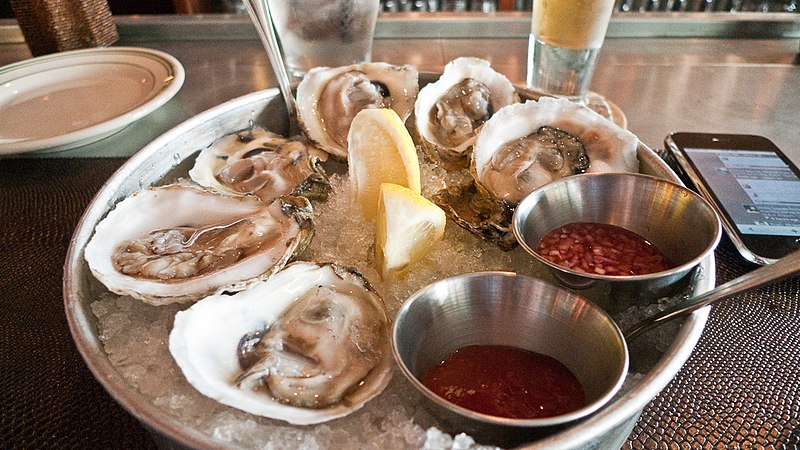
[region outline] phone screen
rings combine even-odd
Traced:
[[[685,147],[684,150],[696,169],[709,185],[737,228],[743,235],[800,236],[800,178],[778,155],[771,151],[718,149]]]

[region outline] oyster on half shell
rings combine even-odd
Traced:
[[[170,352],[186,378],[199,392],[224,404],[254,414],[282,420],[295,424],[314,424],[338,418],[357,410],[386,387],[391,377],[392,359],[389,343],[389,322],[383,302],[363,277],[356,272],[333,264],[294,262],[269,278],[233,295],[218,293],[201,300],[188,309],[177,313],[169,341]]]
[[[473,174],[479,186],[497,200],[515,205],[536,188],[550,181],[577,173],[590,172],[638,172],[637,146],[639,141],[635,135],[586,107],[562,98],[543,97],[538,100],[513,105],[502,110],[486,123],[476,142],[472,156]]]
[[[472,185],[452,186],[435,194],[434,201],[459,225],[507,250],[517,246],[510,225],[514,209],[521,200],[539,186],[559,178],[585,172],[638,172],[639,164],[637,156],[638,137],[588,108],[564,99],[544,97],[537,100],[506,106],[485,123],[475,143],[471,158],[470,171],[474,179]]]
[[[505,106],[518,102],[519,98],[513,85],[506,77],[492,69],[488,61],[471,57],[461,57],[448,62],[438,80],[423,87],[420,91],[414,108],[415,118],[415,125],[423,146],[427,153],[446,168],[452,170],[464,167],[469,163],[469,153],[482,125],[498,111]]]
[[[310,70],[299,83],[296,94],[299,121],[309,138],[338,160],[343,161],[347,159],[347,138],[351,122],[358,112],[366,108],[392,108],[404,122],[412,112],[419,87],[417,70],[409,65],[398,66],[377,62],[359,64],[334,68],[320,67]]]
[[[309,142],[298,139],[289,139],[256,126],[251,130],[240,131],[222,137],[201,151],[189,173],[189,177],[198,184],[219,193],[230,195],[239,195],[252,194],[267,202],[271,202],[282,195],[301,195],[312,200],[325,200],[330,190],[330,183],[322,165],[329,155]]]
[[[312,209],[306,197],[284,196],[271,203],[264,202],[253,196],[222,196],[185,183],[142,190],[119,202],[95,228],[95,232],[85,249],[85,258],[94,276],[114,293],[131,296],[154,305],[194,301],[220,289],[239,290],[258,279],[267,277],[305,249],[313,236]]]

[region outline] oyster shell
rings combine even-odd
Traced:
[[[475,234],[496,244],[504,250],[510,250],[517,245],[510,226],[514,208],[526,196],[536,188],[552,180],[577,173],[618,171],[639,172],[637,153],[638,137],[589,109],[564,99],[543,97],[537,101],[529,101],[508,106],[499,111],[485,123],[477,139],[472,153],[470,171],[474,179],[472,184],[450,187],[435,194],[433,199],[456,223]]]
[[[213,191],[228,195],[239,195],[252,194],[270,203],[284,194],[301,195],[313,200],[324,200],[331,188],[326,174],[321,165],[327,158],[327,153],[317,148],[313,144],[296,139],[289,139],[261,128],[256,128],[224,136],[200,152],[189,175],[193,181]]]
[[[416,128],[424,148],[435,160],[451,170],[467,166],[469,152],[482,125],[497,111],[506,106],[519,101],[515,88],[506,77],[492,69],[488,61],[471,57],[461,57],[448,62],[438,80],[423,87],[420,91],[414,107]]]
[[[314,424],[338,418],[357,410],[386,387],[391,377],[392,359],[389,343],[389,323],[383,302],[360,274],[333,264],[294,262],[270,278],[233,295],[218,293],[201,300],[188,309],[177,313],[169,341],[170,351],[187,380],[201,393],[222,403],[250,413],[286,421],[295,424]]]
[[[111,291],[121,295],[128,295],[154,305],[194,301],[219,289],[240,290],[257,279],[267,277],[305,249],[313,236],[312,210],[309,201],[303,197],[285,196],[271,203],[264,202],[253,196],[222,196],[191,185],[175,184],[140,191],[118,203],[96,227],[95,232],[85,249],[85,258],[93,275]]]
[[[365,63],[334,68],[320,67],[310,70],[299,84],[297,90],[297,98],[298,118],[308,137],[335,158],[342,161],[347,159],[347,138],[350,125],[356,114],[361,110],[367,108],[392,108],[404,122],[411,113],[419,89],[417,69],[409,65],[397,66],[384,63]]]

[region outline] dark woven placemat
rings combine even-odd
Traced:
[[[3,448],[156,448],[151,435],[104,391],[93,377],[75,348],[65,317],[62,294],[62,268],[70,238],[81,214],[103,182],[125,161],[121,159],[14,159],[0,160],[0,295],[3,319],[0,325],[0,437]],[[800,279],[794,278],[714,307],[708,326],[686,366],[653,402],[646,407],[625,448],[640,449],[728,448],[733,449],[794,449],[800,438]],[[728,242],[723,242],[716,254],[718,283],[725,282],[753,268],[742,263]]]
[[[669,385],[645,408],[626,445],[625,449],[766,449],[787,450],[800,448],[800,278],[794,277],[712,307],[712,312],[703,334],[691,357]],[[724,239],[716,252],[717,284],[722,283],[742,275],[754,267],[743,263],[730,242]]]
[[[62,289],[62,272],[68,244],[80,215],[107,178],[123,163],[124,159],[25,159],[0,160],[0,292],[2,316],[0,327],[0,448],[156,448],[150,434],[130,415],[112,399],[94,378],[80,356],[72,339],[65,316]]]

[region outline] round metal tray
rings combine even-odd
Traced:
[[[64,291],[66,315],[75,342],[87,365],[98,380],[117,401],[154,433],[157,439],[165,439],[171,446],[178,445],[197,448],[219,447],[225,445],[211,436],[181,422],[158,406],[126,381],[111,362],[98,335],[98,321],[88,305],[97,297],[97,284],[83,259],[83,250],[92,235],[95,226],[119,200],[146,186],[161,184],[174,178],[176,173],[185,173],[198,150],[206,147],[220,136],[258,124],[277,132],[285,133],[287,128],[285,109],[278,90],[272,88],[240,97],[206,111],[188,120],[162,135],[133,156],[105,183],[82,216],[71,242],[64,269]],[[627,391],[588,419],[523,446],[532,449],[557,449],[618,448],[624,443],[644,408],[673,378],[688,358],[700,337],[708,317],[709,309],[705,308],[687,317],[680,326],[670,328],[670,336],[664,344],[665,351],[637,350],[637,346],[632,346],[632,359],[640,358],[647,361],[645,370],[628,384]],[[638,154],[642,171],[677,181],[676,174],[651,150],[640,143]],[[712,254],[700,264],[700,273],[691,288],[695,293],[710,290],[715,284],[715,263]]]

